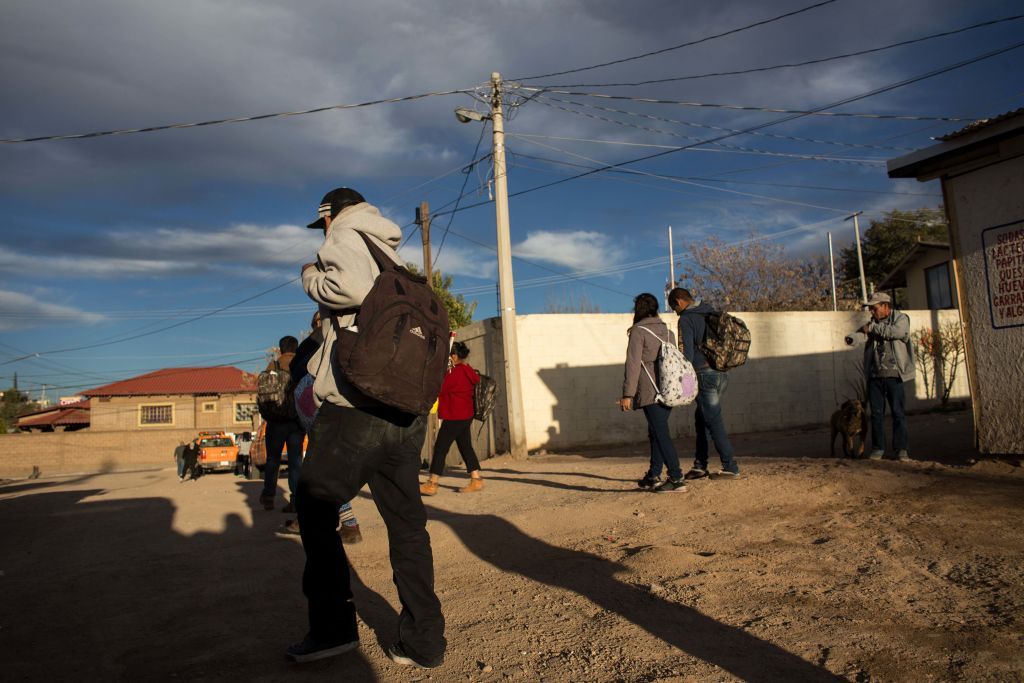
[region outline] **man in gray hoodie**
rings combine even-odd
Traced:
[[[321,200],[318,220],[307,227],[324,230],[325,240],[317,255],[317,262],[302,266],[302,285],[309,297],[319,305],[324,342],[306,365],[315,378],[314,394],[319,410],[311,430],[295,501],[306,560],[302,587],[308,602],[309,632],[304,639],[288,648],[287,656],[294,661],[307,662],[337,655],[359,647],[347,556],[337,531],[339,505],[353,498],[367,482],[387,529],[394,580],[402,607],[396,642],[388,648],[388,656],[398,663],[428,668],[440,665],[445,651],[444,620],[434,586],[432,554],[418,482],[419,458],[425,435],[425,417],[405,413],[369,398],[345,380],[333,352],[338,330],[355,325],[355,315],[380,271],[359,233],[367,235],[400,265],[396,251],[401,239],[401,230],[354,190],[338,187]]]
[[[864,363],[871,417],[871,431],[872,451],[868,454],[871,459],[882,459],[885,450],[884,423],[885,406],[887,402],[892,415],[893,431],[893,445],[898,461],[908,461],[908,434],[905,410],[905,383],[915,378],[915,367],[910,339],[910,319],[905,313],[892,309],[890,295],[877,291],[863,304],[870,309],[872,319],[857,331],[866,335]]]

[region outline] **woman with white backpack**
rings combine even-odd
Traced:
[[[629,336],[622,395],[618,403],[622,411],[642,409],[648,424],[648,434],[650,442],[650,468],[637,483],[639,487],[657,492],[685,492],[686,487],[676,450],[671,438],[668,422],[672,407],[667,406],[657,378],[659,356],[662,352],[663,344],[675,350],[675,336],[660,318],[658,301],[651,293],[642,293],[635,298],[633,324],[627,332]],[[661,483],[661,473],[664,466],[667,470],[668,479]]]

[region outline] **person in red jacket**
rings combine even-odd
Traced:
[[[469,354],[469,348],[463,342],[454,342],[450,358],[450,368],[444,379],[438,400],[438,415],[442,422],[434,446],[429,480],[420,485],[420,494],[430,496],[437,494],[439,479],[444,469],[447,454],[454,440],[471,478],[470,483],[458,491],[465,493],[481,491],[483,487],[478,459],[473,448],[470,431],[474,415],[474,387],[480,380],[480,375],[465,361]]]

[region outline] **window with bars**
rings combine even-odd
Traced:
[[[217,402],[202,402],[202,412],[207,413],[216,412],[217,408]]]
[[[148,404],[139,406],[139,425],[169,425],[174,423],[174,405],[169,403],[167,404]]]
[[[251,423],[253,415],[257,413],[258,409],[256,402],[239,402],[234,404],[234,421],[237,423]]]
[[[929,309],[945,309],[953,307],[950,279],[949,263],[948,262],[929,268],[925,269],[927,304]]]

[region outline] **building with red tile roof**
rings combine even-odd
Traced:
[[[218,367],[166,368],[81,392],[91,399],[91,431],[181,429],[239,431],[251,430],[253,416],[256,412],[256,375],[231,366]]]
[[[19,417],[17,423],[18,430],[25,432],[33,432],[74,431],[90,427],[90,403],[87,399],[76,403],[51,406],[28,413]]]

